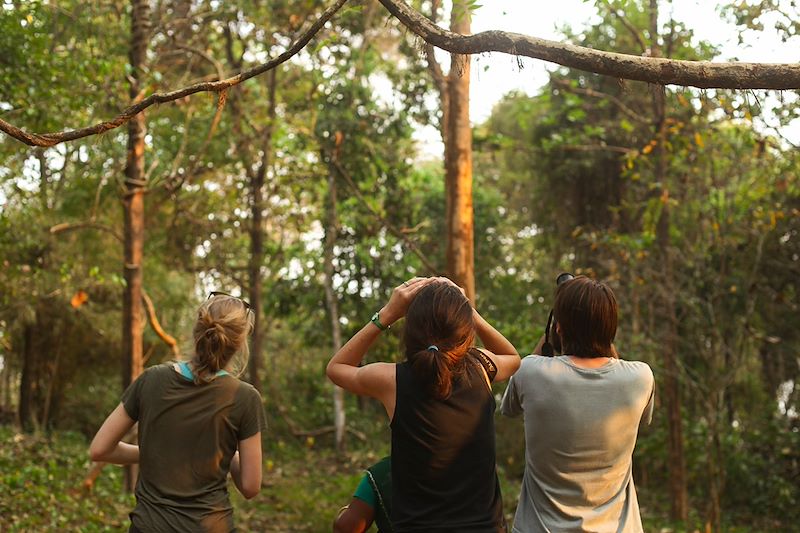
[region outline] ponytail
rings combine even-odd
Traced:
[[[426,349],[418,352],[409,358],[412,372],[417,380],[422,383],[430,394],[440,399],[446,399],[450,394],[452,389],[453,371],[453,363],[446,353],[440,352],[437,346],[431,345]]]
[[[448,283],[435,281],[422,288],[411,303],[406,313],[404,335],[406,357],[416,381],[422,384],[429,394],[439,399],[446,399],[451,393],[454,380],[466,370],[465,357],[474,340],[475,328],[472,305],[458,288]]]
[[[198,317],[194,329],[194,355],[192,362],[196,383],[206,383],[212,380],[218,371],[224,369],[236,353],[241,353],[244,359],[248,357],[247,336],[250,330],[249,315],[246,308],[236,298],[224,296],[218,296],[204,303],[198,311]],[[238,370],[239,374],[244,367],[243,363]]]

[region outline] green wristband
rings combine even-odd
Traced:
[[[385,331],[391,327],[392,326],[384,326],[380,321],[379,316],[379,312],[375,312],[370,321],[372,323],[382,331]]]

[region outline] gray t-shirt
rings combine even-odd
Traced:
[[[227,480],[231,460],[240,442],[266,429],[266,421],[259,393],[250,385],[230,375],[221,376],[206,384],[198,385],[176,372],[171,363],[149,367],[123,394],[122,402],[127,414],[139,423],[140,473],[136,488],[137,505],[131,514],[131,521],[139,530],[147,532],[227,533],[234,530],[233,511],[228,497]]]
[[[526,451],[526,466],[513,531],[521,533],[558,532],[602,532],[639,533],[643,531],[636,493],[632,477],[632,455],[640,425],[649,424],[653,415],[654,379],[650,367],[642,362],[613,359],[600,368],[588,369],[577,367],[568,356],[548,357],[532,355],[523,359],[519,370],[511,379],[502,401],[501,412],[508,416],[524,415]]]

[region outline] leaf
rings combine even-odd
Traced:
[[[76,309],[83,305],[88,299],[88,294],[82,290],[78,290],[73,296],[70,303],[72,307]]]
[[[696,144],[698,148],[703,148],[704,146],[704,141],[702,137],[699,132],[695,132],[694,137],[695,144]]]
[[[626,119],[623,118],[620,122],[620,127],[625,131],[629,133],[633,131],[634,127],[632,123]]]

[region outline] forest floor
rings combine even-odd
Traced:
[[[71,432],[54,432],[47,436],[24,435],[7,426],[0,426],[0,532],[43,532],[47,531],[126,532],[128,528],[128,514],[135,504],[133,495],[122,493],[123,472],[121,468],[112,466],[104,468],[89,492],[81,486],[91,466],[88,457],[88,443],[85,436]],[[353,451],[341,456],[309,439],[287,443],[281,442],[265,455],[264,485],[259,495],[248,501],[241,498],[231,484],[230,491],[235,513],[235,520],[239,531],[280,533],[297,532],[319,533],[330,531],[333,518],[339,509],[348,503],[366,467],[377,461],[382,456],[376,452]],[[513,484],[503,483],[504,493],[516,493],[517,480]],[[504,504],[510,520],[516,504],[515,500]]]
[[[0,532],[39,532],[62,531],[99,532],[127,532],[128,514],[135,504],[134,495],[122,493],[122,468],[110,466],[104,468],[90,491],[81,487],[90,467],[87,437],[75,432],[54,432],[47,436],[25,435],[8,426],[0,426]],[[355,450],[341,456],[310,439],[303,442],[293,441],[289,444],[281,441],[265,455],[265,482],[260,494],[248,502],[240,497],[234,488],[230,487],[238,530],[244,532],[286,533],[293,532],[321,533],[330,531],[333,518],[339,509],[348,502],[365,468],[381,458],[381,452]],[[502,465],[498,465],[507,521],[511,524],[516,506],[520,480],[508,476]],[[652,515],[643,507],[647,533],[700,532],[695,528],[671,528],[661,517]],[[758,531],[747,527],[732,527],[731,532]]]

